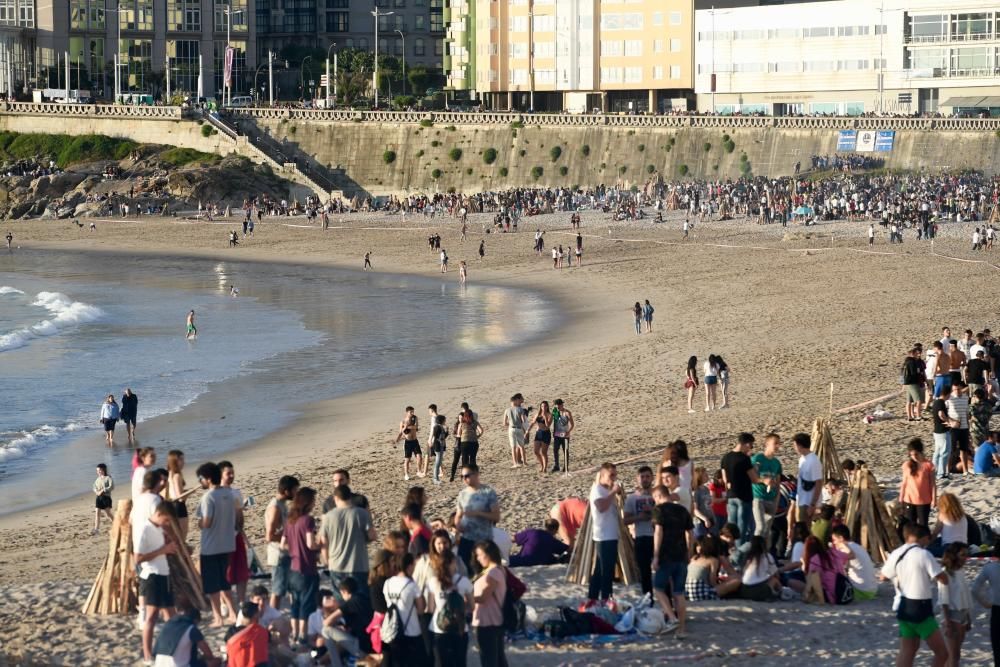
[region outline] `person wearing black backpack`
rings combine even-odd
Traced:
[[[415,561],[413,554],[405,553],[400,557],[398,573],[386,580],[383,586],[383,592],[387,605],[387,611],[381,625],[383,656],[382,667],[426,667],[427,659],[419,618],[425,608],[424,598],[412,578]]]
[[[432,637],[434,667],[465,667],[467,660],[468,643],[467,616],[473,608],[473,587],[469,579],[457,572],[458,559],[451,550],[444,550],[431,556],[430,562],[431,574],[427,579],[425,593],[431,620],[429,626]]]

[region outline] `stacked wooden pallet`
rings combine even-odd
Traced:
[[[111,528],[108,552],[92,588],[83,607],[83,614],[127,614],[137,610],[137,597],[135,569],[132,550],[131,529],[129,519],[132,503],[129,499],[118,500],[116,512]]]
[[[168,555],[168,561],[170,572],[170,586],[176,601],[186,600],[193,606],[203,610],[209,608],[209,603],[202,589],[202,582],[194,560],[186,544],[180,540],[180,532],[177,520],[172,518],[169,524],[164,529],[170,540],[176,542],[179,546],[175,553]]]
[[[568,582],[584,585],[588,585],[597,557],[593,535],[593,528],[589,502],[588,507],[576,537],[567,572]],[[607,511],[615,511],[619,524],[618,555],[615,578],[624,584],[629,585],[639,581],[639,571],[635,558],[634,542],[624,522],[619,499],[618,505]],[[648,568],[651,564],[645,564]]]
[[[823,481],[837,480],[842,481],[846,478],[833,441],[828,419],[820,417],[815,420],[811,438],[812,450],[821,461],[823,473]]]
[[[852,538],[867,551],[875,563],[882,563],[892,551],[901,544],[893,521],[886,506],[883,493],[873,473],[868,470],[867,466],[861,466],[856,474],[855,483],[851,486],[845,518],[845,523],[850,530]]]

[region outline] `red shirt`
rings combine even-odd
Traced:
[[[226,643],[226,649],[229,667],[255,667],[269,662],[268,648],[269,634],[267,630],[258,624],[253,623],[233,635]]]

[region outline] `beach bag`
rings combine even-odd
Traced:
[[[591,624],[586,614],[578,612],[568,607],[560,607],[559,611],[563,620],[568,626],[570,635],[581,635],[590,634]]]
[[[506,631],[513,633],[523,630],[526,611],[525,606],[520,600],[527,590],[526,585],[505,566],[504,571],[506,582],[506,592],[502,603],[503,626]]]
[[[369,636],[373,652],[377,654],[382,654],[381,626],[384,616],[381,612],[374,613],[371,621],[365,630]]]
[[[649,635],[656,635],[663,631],[665,627],[665,622],[663,614],[659,609],[651,608],[645,608],[639,612],[636,619],[635,628],[641,633]]]
[[[834,604],[839,605],[851,604],[854,600],[854,588],[852,583],[844,574],[838,573],[836,575]]]
[[[435,623],[442,633],[449,634],[461,634],[465,628],[465,602],[462,596],[456,589],[452,588],[446,596],[443,606],[436,612],[435,619]]]
[[[403,621],[397,603],[402,594],[402,590],[394,601],[387,606],[387,611],[381,623],[381,639],[382,643],[392,643],[396,638],[401,636],[405,633],[405,629],[415,609],[415,605],[411,608],[409,613]],[[412,580],[408,581],[403,590],[410,585],[415,585]]]

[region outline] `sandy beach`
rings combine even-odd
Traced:
[[[612,222],[605,213],[583,213],[584,266],[552,270],[551,255],[531,252],[535,227],[544,229],[546,246],[575,244],[568,213],[524,219],[519,234],[480,234],[490,214],[471,216],[469,239],[460,244],[457,220],[361,214],[334,217],[328,232],[299,218],[264,221],[255,239],[236,249],[226,248],[226,234],[237,222],[211,224],[161,219],[99,221],[93,234],[65,221],[4,223],[22,249],[30,248],[288,262],[361,268],[363,253],[372,249],[375,270],[438,276],[437,256],[427,249],[426,236],[439,232],[453,264],[468,260],[470,281],[543,292],[558,305],[544,337],[477,362],[402,378],[388,387],[307,405],[291,426],[231,452],[239,487],[258,501],[246,518],[250,543],[262,542],[264,506],[281,474],[295,474],[303,483],[328,493],[334,468],[350,468],[356,490],[369,496],[380,534],[396,525],[405,490],[399,449],[390,444],[404,406],[437,403],[450,418],[468,400],[486,428],[479,455],[484,481],[501,495],[502,527],[512,533],[541,523],[554,500],[587,491],[602,460],[620,461],[620,478],[630,487],[636,467],[656,460],[669,439],[687,440],[696,464],[715,468],[737,432],[779,432],[786,441],[831,409],[839,410],[897,391],[901,359],[914,341],[931,342],[947,324],[956,332],[1000,327],[987,316],[998,269],[1000,251],[972,252],[967,241],[975,224],[945,226],[933,246],[907,235],[905,244],[867,246],[867,224],[842,222],[809,227],[760,226],[744,220],[700,223],[685,241],[676,215],[666,223]],[[85,617],[77,612],[107,548],[106,535],[89,536],[92,504],[84,493],[78,499],[0,518],[1,653],[13,664],[137,664],[140,641],[128,619]],[[810,606],[797,602],[762,604],[733,601],[691,604],[688,640],[662,638],[603,646],[540,646],[520,641],[507,652],[513,665],[642,664],[697,661],[707,665],[792,665],[810,657],[831,665],[890,664],[897,644],[889,587],[877,600],[839,608]],[[519,390],[530,404],[562,397],[576,418],[570,474],[541,476],[532,466],[512,471],[501,417],[508,397]],[[833,434],[841,457],[866,460],[893,497],[909,437],[930,438],[930,426],[906,422],[901,398],[884,402],[897,418],[865,425],[862,410],[840,412],[833,420]],[[685,360],[722,353],[732,370],[732,409],[716,412],[688,414],[683,386]],[[537,568],[527,574],[527,602],[544,618],[560,601],[582,597],[583,589],[564,583],[562,568]],[[975,519],[989,519],[1000,479],[951,482]],[[965,664],[989,662],[988,623],[980,612],[965,645]],[[449,514],[460,486],[458,482],[428,487],[430,519]],[[630,305],[647,298],[656,308],[653,334],[635,335]],[[779,455],[787,472],[797,468],[788,444]],[[486,259],[480,263],[475,250],[486,239]],[[188,460],[188,483],[200,461]],[[456,269],[440,279],[458,282]]]

